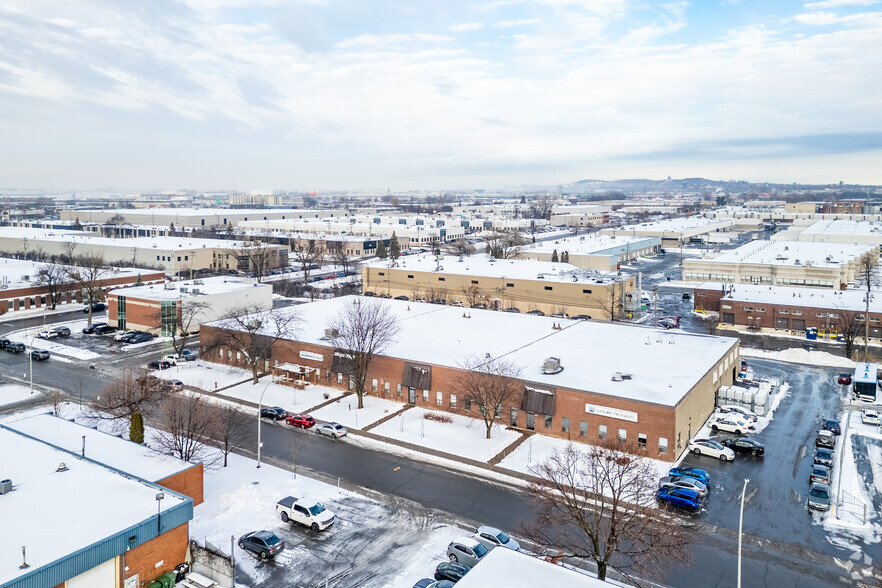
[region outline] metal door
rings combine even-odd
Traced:
[[[412,405],[414,405],[416,396],[415,395],[415,388],[411,387],[408,390],[408,403]]]

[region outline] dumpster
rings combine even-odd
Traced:
[[[806,339],[811,340],[817,340],[818,332],[816,327],[810,327],[806,329]]]
[[[178,573],[175,569],[171,571],[167,572],[160,577],[167,579],[169,588],[173,588],[178,581]]]
[[[148,588],[163,588],[163,584],[158,581],[154,580],[155,581],[151,581],[148,585]]]

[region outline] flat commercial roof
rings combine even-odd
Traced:
[[[160,453],[142,445],[48,414],[43,414],[7,423],[8,427],[69,451],[79,454],[83,451],[83,436],[85,436],[85,453],[88,458],[122,471],[133,473],[142,478],[155,482],[189,469],[194,465],[172,456]]]
[[[140,216],[149,215],[170,217],[183,216],[190,216],[197,217],[230,214],[236,215],[254,213],[278,215],[297,213],[305,213],[326,212],[320,209],[300,209],[264,208],[260,209],[242,208],[180,208],[159,207],[155,208],[120,209],[82,209],[77,213],[119,214],[124,217],[128,214]],[[339,212],[336,210],[329,210],[327,212]]]
[[[738,341],[732,338],[676,332],[619,323],[571,320],[385,299],[347,296],[281,309],[284,313],[299,313],[302,320],[296,340],[327,347],[324,334],[332,319],[340,316],[345,306],[355,300],[386,305],[399,321],[400,335],[383,355],[425,364],[459,367],[466,357],[508,358],[522,369],[521,378],[554,387],[563,387],[667,406],[675,406]],[[542,363],[548,357],[559,357],[565,370],[555,375],[542,374]],[[615,372],[631,375],[631,379],[612,381]],[[222,321],[213,321],[210,326],[222,326]]]
[[[152,300],[175,300],[203,295],[220,294],[253,289],[258,287],[271,288],[270,284],[258,284],[253,280],[244,278],[220,277],[202,278],[198,280],[189,280],[170,282],[163,284],[116,289],[113,293],[131,298],[138,298]],[[193,289],[199,289],[199,294],[194,294]],[[169,284],[174,288],[165,288]],[[182,288],[188,290],[183,293]]]
[[[805,236],[814,235],[860,236],[875,236],[882,242],[882,221],[827,220],[821,220],[810,225],[804,228],[800,233]]]
[[[551,282],[571,282],[609,284],[618,278],[615,273],[584,270],[568,263],[550,262],[531,260],[498,260],[490,261],[490,256],[486,254],[478,254],[463,257],[461,262],[457,256],[446,256],[438,262],[434,255],[426,253],[399,258],[395,267],[398,271],[410,270],[434,273],[441,275],[463,275],[532,280],[542,279]],[[376,260],[365,264],[374,268],[390,268],[390,262],[385,260]]]
[[[746,244],[733,250],[727,251],[713,259],[700,260],[704,263],[730,263],[788,266],[804,265],[808,262],[815,267],[835,268],[852,261],[865,253],[874,249],[875,245],[865,244],[821,243],[794,241],[772,241],[758,240]]]
[[[727,220],[713,219],[697,216],[686,217],[660,220],[646,223],[627,225],[619,227],[615,229],[605,229],[606,235],[615,230],[615,234],[631,232],[643,232],[647,231],[656,232],[679,232],[690,229],[699,228],[706,228],[709,230],[728,227],[732,225],[731,221]]]
[[[3,531],[0,535],[0,584],[13,580],[114,535],[155,516],[157,512],[156,486],[112,470],[0,426],[0,467],[3,477],[11,480],[14,490],[0,497]],[[163,489],[165,497],[160,504],[163,513],[190,500]],[[22,560],[22,546],[26,546],[28,569],[19,569]],[[62,462],[66,465],[67,471],[56,471]]]
[[[538,586],[551,586],[563,588],[611,588],[611,584],[568,568],[550,563],[533,556],[500,547],[492,550],[457,583],[457,588],[485,588],[493,586],[512,588],[534,588]]]
[[[185,237],[159,236],[121,238],[104,237],[94,233],[53,229],[17,227],[4,227],[2,237],[7,238],[25,238],[39,240],[63,242],[71,242],[108,247],[121,247],[145,249],[155,248],[162,250],[182,250],[202,248],[214,248],[231,249],[245,242],[240,241],[217,239],[209,239]]]
[[[524,247],[525,252],[536,252],[551,253],[556,249],[559,253],[566,250],[571,254],[588,255],[595,254],[600,255],[611,249],[616,249],[629,246],[635,250],[646,247],[650,247],[659,244],[657,237],[647,237],[620,235],[600,235],[594,234],[563,237],[554,240],[540,241],[534,244],[529,244]]]
[[[862,313],[866,311],[865,290],[833,290],[829,288],[792,287],[784,286],[767,286],[747,284],[722,284],[718,282],[707,282],[696,286],[696,290],[720,290],[725,287],[727,293],[721,300],[727,300],[752,303],[801,306],[853,311]],[[871,312],[882,313],[882,291],[871,296],[869,308]]]
[[[34,287],[38,285],[38,274],[40,270],[56,264],[7,258],[0,258],[0,279],[5,279],[8,289],[13,289],[29,287]],[[138,268],[115,268],[112,273],[108,273],[102,276],[102,279],[108,279],[124,277],[136,278],[139,274],[148,273],[157,273],[156,270],[150,270]],[[0,290],[1,297],[4,290]],[[22,279],[27,276],[27,280]]]

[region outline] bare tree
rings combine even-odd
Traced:
[[[348,275],[349,270],[353,263],[353,259],[346,249],[343,243],[340,243],[338,247],[335,247],[331,253],[331,257],[334,263],[340,266],[345,276]]]
[[[308,282],[308,278],[313,265],[321,265],[325,255],[325,248],[322,241],[315,239],[304,239],[298,238],[291,244],[291,255],[293,258],[296,266],[299,266],[303,276],[303,281],[304,287]]]
[[[258,383],[259,374],[265,364],[271,357],[274,349],[280,341],[292,338],[296,335],[301,318],[298,310],[291,307],[267,310],[253,305],[246,305],[229,309],[215,325],[215,329],[203,344],[204,351],[210,354],[219,350],[240,355],[246,366],[251,370],[254,384]]]
[[[163,333],[171,337],[173,349],[177,355],[182,354],[187,341],[188,335],[198,332],[200,322],[212,308],[209,303],[185,298],[178,301],[174,315],[163,314],[161,307],[154,310],[151,314],[151,319],[154,323],[159,324]]]
[[[486,427],[486,438],[490,439],[493,426],[502,415],[503,409],[521,396],[522,385],[519,379],[521,371],[516,365],[506,360],[483,358],[468,356],[460,364],[460,373],[453,379],[452,389],[467,402],[475,406],[482,418]]]
[[[126,224],[126,220],[124,216],[118,213],[107,219],[105,226],[110,234],[109,236],[119,236],[121,232],[121,227]]]
[[[278,249],[271,244],[262,240],[256,239],[254,240],[237,242],[231,253],[237,260],[239,267],[252,274],[259,284],[269,275],[271,271],[279,266],[279,260]]]
[[[632,454],[627,447],[612,440],[578,450],[571,444],[562,450],[557,450],[546,460],[530,469],[538,479],[530,484],[527,491],[536,507],[537,520],[525,530],[528,536],[541,545],[558,550],[565,556],[591,559],[596,563],[598,579],[605,580],[609,566],[628,576],[633,572],[658,574],[666,570],[671,562],[689,561],[689,549],[694,533],[681,518],[670,516],[666,508],[656,508],[653,503],[657,486],[657,470],[649,460]]]
[[[62,254],[64,262],[68,264],[73,264],[76,257],[75,253],[78,243],[72,240],[62,242]]]
[[[531,202],[530,207],[530,214],[532,218],[550,220],[551,212],[556,198],[549,194],[544,194],[537,199]]]
[[[476,249],[474,245],[464,238],[460,237],[455,240],[450,246],[456,255],[469,256],[475,253]]]
[[[88,325],[92,324],[92,304],[99,300],[102,289],[100,283],[102,279],[108,272],[105,266],[103,255],[97,254],[77,256],[73,265],[67,266],[65,270],[70,280],[86,293],[88,308]]]
[[[515,259],[520,256],[521,248],[525,243],[523,236],[518,230],[512,231],[497,231],[491,234],[486,240],[488,252],[495,258],[500,259]]]
[[[841,336],[845,345],[845,356],[851,360],[855,347],[855,343],[864,329],[863,323],[867,323],[867,315],[862,315],[850,310],[839,309],[835,324],[838,332]]]
[[[468,306],[473,308],[480,302],[486,299],[485,291],[475,284],[472,284],[467,287],[463,287],[462,292]]]
[[[96,420],[112,420],[129,423],[134,413],[144,413],[147,408],[156,405],[163,393],[165,386],[161,380],[149,374],[144,370],[125,370],[120,376],[107,384],[101,392],[90,404],[89,418]]]
[[[624,283],[620,280],[616,280],[605,296],[600,298],[598,304],[606,316],[604,318],[612,322],[616,321],[621,319],[623,307],[622,298],[624,287]]]
[[[328,339],[337,352],[349,357],[355,391],[358,397],[358,408],[364,408],[363,398],[368,371],[372,361],[395,341],[400,330],[397,318],[381,300],[372,300],[362,297],[354,297],[344,308],[341,314],[329,322]]]
[[[200,395],[195,395],[174,393],[165,396],[160,406],[160,412],[163,428],[155,430],[155,442],[162,449],[185,461],[202,461],[209,457],[212,430],[216,426],[210,404]]]
[[[248,418],[245,414],[237,405],[225,403],[214,407],[212,419],[215,425],[214,435],[217,439],[219,448],[223,456],[223,467],[227,467],[228,456],[236,445],[242,442],[248,422]]]
[[[48,264],[40,269],[37,273],[37,283],[45,289],[48,295],[49,304],[51,309],[55,310],[57,305],[60,301],[63,294],[70,290],[70,279],[67,272],[63,266],[55,264]]]
[[[872,296],[872,291],[878,288],[880,284],[879,267],[879,253],[875,250],[869,251],[858,258],[855,270],[855,282],[866,289],[865,300],[865,305],[866,317],[864,331],[864,354],[868,355],[869,327],[869,307]]]

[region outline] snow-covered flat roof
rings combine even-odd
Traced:
[[[828,235],[851,236],[877,236],[882,242],[882,221],[829,220],[822,220],[811,224],[802,231],[802,235]]]
[[[547,562],[533,556],[500,547],[492,550],[456,584],[458,588],[486,588],[492,586],[504,586],[510,588],[534,588],[538,586],[552,586],[562,588],[611,588],[611,584],[573,570]]]
[[[730,263],[772,265],[785,266],[804,265],[808,262],[815,267],[835,268],[852,261],[865,253],[874,249],[872,244],[819,243],[796,241],[773,241],[757,240],[728,251],[713,259],[702,260],[703,263]]]
[[[847,290],[833,290],[829,288],[792,287],[782,286],[766,286],[747,284],[723,284],[719,282],[708,282],[695,286],[696,290],[702,289],[719,291],[724,287],[728,293],[722,300],[728,300],[761,304],[770,304],[828,308],[832,310],[846,310],[864,313],[866,309],[865,292],[859,289]],[[882,313],[882,291],[871,296],[869,308],[871,312]]]
[[[296,213],[313,213],[326,211],[315,209],[301,209],[291,208],[287,209],[277,208],[256,209],[244,208],[179,208],[157,207],[153,208],[123,209],[118,210],[110,209],[84,209],[77,212],[85,214],[103,214],[107,213],[118,214],[124,217],[128,214],[140,216],[147,215],[174,217],[190,216],[197,217],[217,215],[259,214],[282,215]],[[326,212],[338,212],[333,209]]]
[[[132,442],[49,414],[43,414],[7,423],[10,428],[32,436],[55,446],[77,453],[82,453],[83,441],[82,436],[86,437],[85,447],[88,458],[148,480],[156,482],[190,468],[192,464]]]
[[[657,237],[646,237],[619,235],[603,235],[595,234],[572,236],[553,240],[541,241],[525,246],[524,250],[528,252],[536,252],[551,253],[556,249],[559,253],[566,250],[571,254],[589,255],[594,254],[601,254],[610,249],[630,246],[634,250],[658,244]]]
[[[157,514],[156,486],[119,473],[0,426],[1,467],[3,479],[11,479],[13,491],[0,496],[0,509],[3,531],[0,535],[0,585],[13,580],[68,555],[123,531]],[[164,512],[190,500],[168,491],[163,491],[165,498],[159,503]],[[26,546],[29,568],[21,569],[22,546]],[[66,465],[67,471],[56,471],[62,462]]]
[[[267,284],[258,285],[255,280],[244,278],[236,278],[219,276],[192,280],[175,281],[156,285],[132,287],[123,289],[116,289],[115,293],[124,295],[128,298],[138,298],[150,300],[177,300],[190,297],[228,293],[251,289],[258,287],[270,288],[271,286]],[[194,289],[199,290],[198,294],[194,294]],[[170,284],[173,288],[167,288]]]
[[[706,228],[710,230],[718,228],[724,228],[732,225],[730,220],[711,219],[699,216],[692,216],[679,218],[658,220],[651,222],[621,226],[615,229],[617,235],[620,231],[623,234],[631,231],[674,232],[678,232],[689,229],[700,228]],[[613,229],[607,229],[606,232],[613,231]]]
[[[414,362],[453,367],[461,366],[465,357],[506,357],[522,368],[521,378],[549,386],[581,390],[667,406],[675,406],[738,341],[732,338],[667,331],[626,324],[582,321],[375,298],[371,299],[387,306],[399,320],[400,332],[398,339],[382,354]],[[323,337],[331,319],[338,317],[350,301],[368,299],[350,296],[314,302],[280,310],[299,313],[302,319],[296,340],[326,347],[328,343]],[[543,362],[548,357],[560,357],[564,370],[556,375],[544,375],[541,370]],[[630,380],[612,381],[615,372],[632,375]]]
[[[438,262],[433,254],[425,254],[406,256],[398,259],[396,268],[401,271],[410,270],[435,273],[439,275],[463,275],[530,280],[542,279],[551,282],[571,282],[608,284],[617,278],[616,273],[584,270],[568,263],[559,263],[523,259],[513,260],[492,260],[488,254],[475,254],[471,256],[464,256],[461,262],[457,256],[446,256]],[[364,265],[376,268],[389,268],[391,262],[384,260],[376,260]]]
[[[38,282],[38,273],[41,269],[54,265],[49,263],[5,258],[0,258],[0,280],[4,280],[9,289],[32,287],[36,286]],[[101,277],[105,279],[127,277],[136,278],[139,274],[148,273],[156,273],[156,270],[150,270],[135,268],[115,268],[113,273]],[[23,280],[26,275],[29,280]]]
[[[149,248],[154,248],[162,250],[181,250],[203,248],[212,248],[231,249],[243,243],[239,241],[218,239],[209,239],[185,237],[159,236],[123,238],[104,237],[95,233],[52,229],[17,227],[4,227],[2,237],[7,238],[24,238],[38,240],[79,243],[106,247]]]

